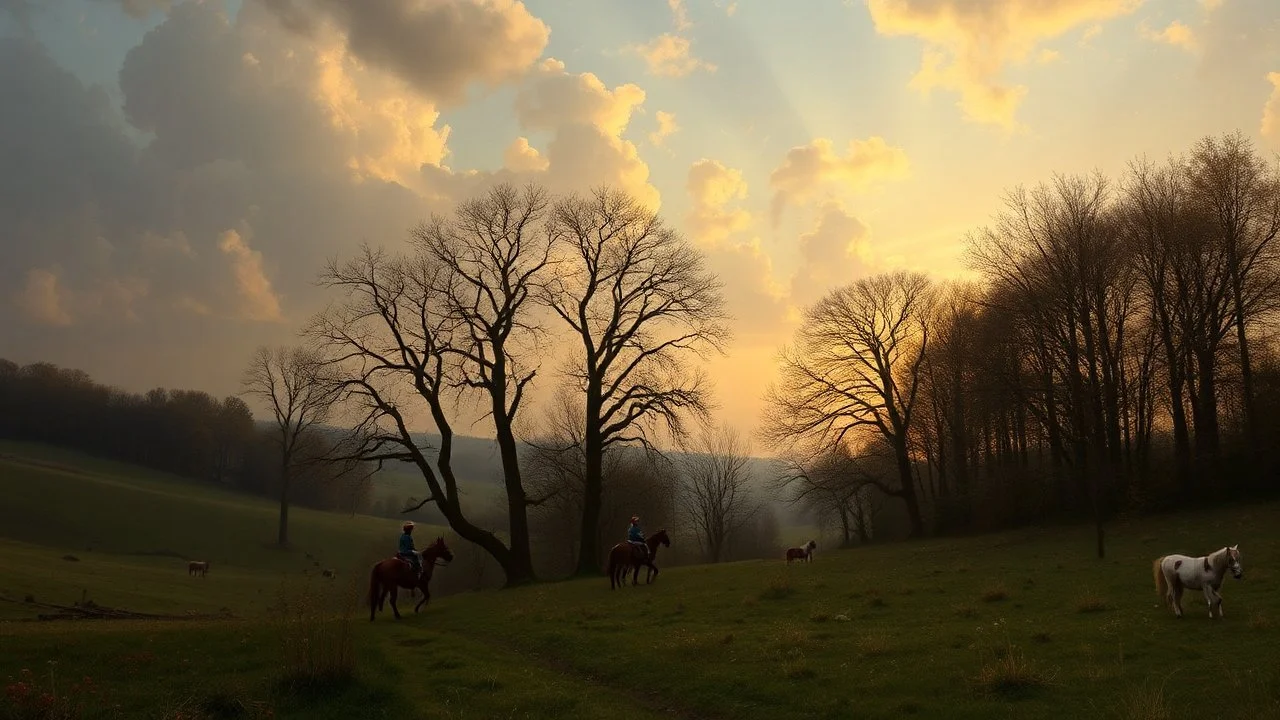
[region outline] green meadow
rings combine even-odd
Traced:
[[[1111,524],[1105,560],[1095,559],[1089,527],[1056,527],[958,539],[934,539],[837,551],[819,550],[809,565],[770,560],[665,569],[654,584],[611,591],[606,576],[437,598],[422,612],[395,623],[387,611],[370,624],[363,600],[368,563],[387,552],[387,520],[294,510],[294,549],[273,549],[275,509],[270,503],[41,447],[0,446],[0,717],[561,718],[1280,718],[1280,577],[1274,573],[1280,505],[1238,507]],[[1152,583],[1151,560],[1170,551],[1198,555],[1235,542],[1242,548],[1245,580],[1224,585],[1226,619],[1210,621],[1201,594],[1188,591],[1182,621],[1160,606]],[[234,619],[36,621],[42,609],[27,600],[65,605],[85,599],[106,606],[167,615],[229,612]],[[212,561],[208,578],[188,578],[183,557]],[[30,709],[46,694],[62,715]],[[320,578],[317,567],[338,568],[338,579]]]

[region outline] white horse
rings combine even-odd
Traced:
[[[1219,592],[1227,570],[1238,580],[1244,578],[1238,545],[1223,548],[1205,556],[1195,557],[1173,554],[1157,558],[1153,563],[1153,573],[1158,594],[1164,601],[1171,602],[1176,616],[1182,618],[1181,598],[1184,589],[1202,590],[1209,608],[1210,617],[1223,618],[1222,597]]]

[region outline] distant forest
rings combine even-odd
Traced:
[[[0,357],[0,439],[44,443],[273,499],[278,495],[279,461],[276,447],[278,430],[256,422],[250,409],[240,397],[232,395],[221,399],[199,390],[157,388],[138,395],[99,383],[85,372],[41,362],[21,366]],[[379,493],[369,466],[336,471],[332,466],[302,458],[290,493],[295,504],[322,510],[400,518],[411,490],[397,497]],[[454,459],[468,485],[473,481],[499,488],[491,441],[477,438],[457,438]],[[440,523],[439,515],[424,509],[412,514],[415,519]],[[398,470],[411,480],[417,469],[403,466]],[[313,456],[321,446],[318,436],[308,444]],[[393,474],[400,463],[388,463]]]

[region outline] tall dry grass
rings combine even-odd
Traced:
[[[281,665],[280,685],[288,691],[308,695],[340,688],[355,680],[357,668],[355,637],[356,615],[364,596],[356,575],[348,573],[346,581],[320,577],[293,577],[282,582],[275,610],[275,626],[278,634]]]

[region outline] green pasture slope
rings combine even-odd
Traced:
[[[1058,528],[953,540],[930,540],[817,554],[812,565],[762,561],[664,570],[654,585],[611,590],[605,577],[436,599],[427,610],[397,623],[384,613],[372,624],[360,607],[347,627],[356,641],[359,682],[301,693],[283,691],[277,680],[286,659],[280,623],[271,619],[192,622],[89,621],[0,623],[0,683],[26,669],[70,682],[89,674],[127,717],[215,717],[254,717],[255,708],[272,707],[276,717],[515,718],[1116,718],[1280,718],[1280,576],[1275,573],[1280,504],[1118,523],[1110,528],[1107,559],[1095,560],[1090,528]],[[1200,553],[1239,542],[1247,579],[1224,586],[1226,620],[1211,622],[1199,593],[1187,593],[1182,621],[1157,606],[1150,560],[1168,552]],[[264,601],[266,580],[280,584],[279,558],[264,546],[271,532],[243,520],[242,565],[226,562],[264,583],[262,596],[248,582],[217,574],[189,583],[243,617]],[[163,559],[112,555],[95,565],[98,547],[79,563],[58,560],[76,573],[101,572],[102,585],[151,587],[132,596],[138,610],[169,608],[179,592],[149,575]],[[20,582],[11,581],[11,562],[31,553],[57,558],[77,545],[55,544],[62,534],[28,531],[22,541],[0,544],[0,586],[44,583],[32,559]],[[94,483],[117,479],[125,497],[146,483],[78,464]],[[134,513],[133,521],[152,546],[173,547],[179,542]],[[350,606],[362,592],[360,577],[327,586]],[[315,535],[331,535],[353,519],[317,516]],[[28,503],[26,528],[63,511]],[[98,532],[100,513],[86,513],[83,532]],[[362,530],[327,551],[337,558]],[[7,494],[13,462],[0,466]],[[12,513],[0,518],[0,534],[8,536]],[[134,544],[118,541],[112,552],[133,552]],[[316,584],[295,574],[288,582]]]
[[[67,605],[86,598],[105,606],[160,613],[212,613],[226,608],[238,614],[259,615],[283,579],[332,568],[342,575],[363,571],[374,558],[391,554],[398,531],[395,521],[293,508],[290,512],[291,549],[282,550],[274,545],[279,507],[269,500],[243,495],[143,469],[37,445],[0,443],[0,598],[20,600],[31,594],[39,602]],[[186,563],[191,559],[211,562],[209,578],[187,578]],[[0,600],[0,618],[29,615],[30,611]]]

